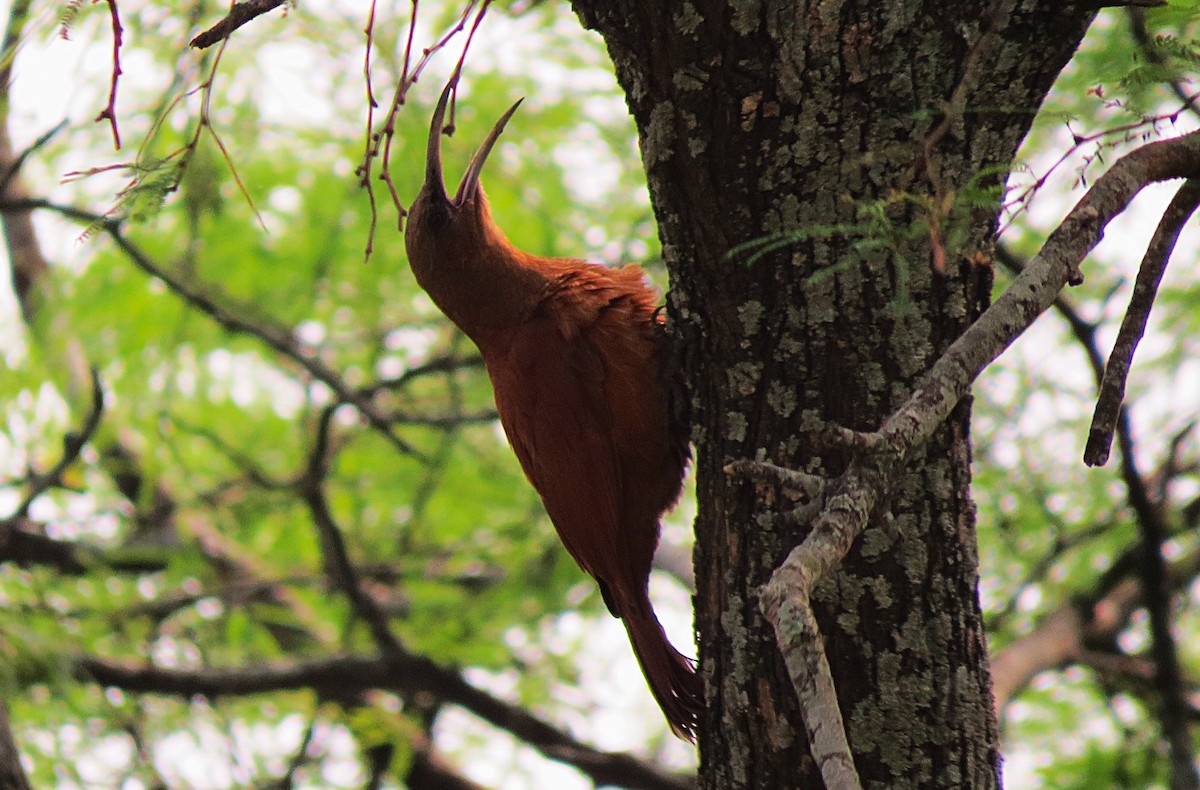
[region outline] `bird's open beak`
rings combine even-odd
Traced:
[[[449,202],[445,190],[441,159],[441,139],[449,95],[456,82],[453,81],[447,84],[441,95],[432,118],[427,147],[427,160],[426,165],[425,188],[431,192],[430,197],[442,203]]]
[[[505,127],[507,123],[519,107],[523,99],[519,99],[501,117],[494,125],[482,144],[472,158],[459,186],[455,200],[456,205],[462,205],[465,201],[474,199],[479,191],[479,183],[480,175],[487,158]]]
[[[442,170],[440,138],[444,129],[445,116],[450,94],[456,84],[453,80],[443,90],[432,119],[427,149],[426,178],[426,188],[437,191],[430,197],[440,197],[443,201],[447,201]],[[466,201],[474,199],[478,195],[480,175],[487,158],[506,125],[523,100],[517,101],[495,124],[473,157],[461,181],[453,202],[454,206],[460,206]]]

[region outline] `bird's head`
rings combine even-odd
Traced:
[[[445,126],[445,116],[450,94],[456,83],[453,79],[443,91],[432,118],[428,141],[424,185],[408,211],[405,239],[410,262],[416,269],[457,254],[469,254],[489,242],[493,236],[503,237],[491,222],[484,194],[480,185],[480,175],[488,156],[506,125],[521,103],[517,101],[495,124],[472,158],[453,198],[449,197],[445,189],[441,159],[441,139]]]

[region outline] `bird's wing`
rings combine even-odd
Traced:
[[[627,576],[621,537],[621,480],[618,457],[613,440],[612,419],[604,398],[604,363],[582,333],[567,338],[553,319],[536,315],[509,334],[504,348],[488,356],[488,368],[502,425],[526,475],[538,491],[565,547],[584,571],[603,581]]]

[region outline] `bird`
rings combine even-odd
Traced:
[[[501,425],[525,475],[537,491],[563,545],[582,570],[594,578],[609,612],[622,621],[651,692],[676,736],[694,742],[704,706],[702,680],[694,663],[671,644],[650,602],[648,582],[663,515],[677,504],[690,456],[687,425],[674,408],[666,368],[668,349],[664,318],[642,270],[634,264],[615,269],[573,258],[542,257],[515,248],[493,219],[479,179],[487,158],[521,100],[499,118],[472,158],[452,199],[445,189],[440,146],[453,79],[443,91],[432,117],[426,151],[424,184],[408,210],[405,232],[406,253],[415,279],[441,311],[477,345],[490,378]]]

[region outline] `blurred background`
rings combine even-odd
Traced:
[[[221,2],[122,2],[121,70],[115,102],[121,150],[107,121],[95,122],[112,91],[111,3],[2,3],[11,85],[0,99],[0,151],[8,273],[0,305],[0,685],[33,786],[69,788],[418,787],[588,787],[605,781],[650,787],[686,786],[695,750],[671,737],[630,653],[623,629],[563,549],[503,438],[478,354],[413,283],[380,156],[370,159],[375,209],[357,174],[369,145],[367,70],[378,104],[371,121],[380,130],[397,85],[463,14],[464,5],[421,2],[406,72],[412,4],[313,0],[276,10],[240,28],[224,48],[190,49],[187,42],[228,11]],[[1080,459],[1095,396],[1093,357],[1109,351],[1148,238],[1174,188],[1147,188],[1085,265],[1086,278],[987,372],[976,390],[974,444],[984,613],[989,626],[1009,786],[1084,788],[1166,786],[1167,771],[1136,558],[1142,517],[1129,492],[1143,490],[1167,530],[1177,641],[1186,679],[1197,683],[1200,523],[1200,299],[1194,222],[1178,243],[1128,387],[1133,463],[1089,470]],[[482,176],[494,214],[518,248],[615,264],[638,263],[667,287],[633,127],[602,44],[561,4],[499,1],[488,9],[465,61],[454,136],[442,144],[452,184],[495,119],[517,98],[526,97]],[[1103,12],[1054,90],[1010,175],[996,265],[1000,289],[1108,164],[1136,145],[1196,128],[1197,3],[1185,0],[1165,9]],[[402,204],[420,189],[430,109],[463,50],[465,30],[434,55],[396,113],[388,170]],[[691,646],[690,494],[665,524],[651,595],[676,646]]]

